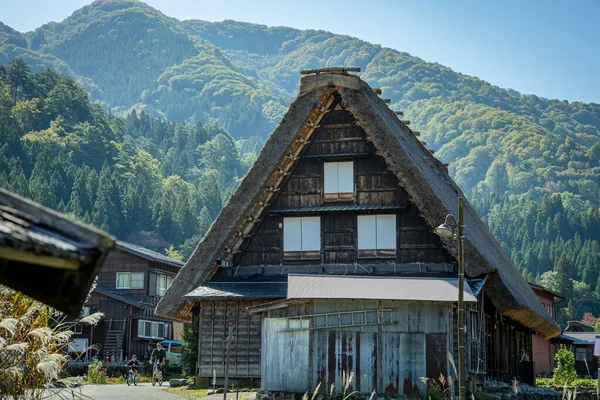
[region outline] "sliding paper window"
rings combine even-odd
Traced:
[[[320,217],[292,217],[288,218],[284,218],[284,256],[290,258],[319,258],[321,246],[320,221]]]
[[[395,256],[396,252],[396,215],[392,214],[384,215],[360,215],[357,222],[358,232],[358,243],[359,257],[378,257]]]
[[[349,162],[333,162],[324,164],[324,186],[325,200],[353,200],[354,184],[353,161]]]

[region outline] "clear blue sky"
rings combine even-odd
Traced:
[[[427,61],[436,62],[450,67],[456,71],[476,76],[501,87],[514,89],[524,93],[573,101],[600,102],[600,0],[504,0],[500,1],[476,0],[451,1],[447,0],[387,0],[337,1],[305,0],[295,2],[280,0],[149,0],[145,1],[169,16],[181,19],[199,19],[211,21],[230,19],[270,25],[320,29],[353,36],[375,43],[410,53]],[[29,31],[49,21],[60,21],[90,1],[78,0],[0,0],[0,21],[22,32]]]

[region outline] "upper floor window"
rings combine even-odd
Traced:
[[[144,272],[138,272],[134,273],[132,272],[117,272],[116,277],[116,289],[144,289]]]
[[[160,322],[143,320],[138,320],[138,337],[160,339],[164,339],[169,337],[169,324]]]
[[[173,280],[173,278],[169,276],[162,274],[158,274],[156,277],[156,292],[158,296],[163,296],[168,288],[170,287]]]
[[[396,215],[392,214],[386,215],[359,215],[357,220],[358,240],[358,255],[364,257],[372,257],[395,256],[396,252]]]
[[[332,162],[324,163],[324,188],[325,200],[349,200],[353,199],[354,189],[354,180],[353,161],[347,162]]]
[[[309,258],[320,258],[321,240],[320,217],[296,217],[284,218],[284,256],[288,257]]]

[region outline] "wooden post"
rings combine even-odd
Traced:
[[[464,342],[465,338],[464,325],[464,252],[464,230],[463,207],[463,197],[458,197],[458,233],[457,237],[458,241],[458,261],[459,265],[458,300],[458,352],[459,374],[459,400],[466,400],[465,381]]]
[[[597,400],[600,399],[600,368],[598,368],[597,373],[597,386],[596,390]]]
[[[229,325],[228,336],[223,340],[227,343],[226,360],[224,375],[224,383],[223,400],[227,400],[228,375],[230,352],[232,337],[233,324],[231,322]]]

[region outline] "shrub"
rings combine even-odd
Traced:
[[[106,369],[103,364],[99,359],[88,365],[88,382],[96,384],[102,384],[106,383]]]
[[[445,392],[439,384],[435,379],[425,378],[420,378],[421,382],[423,386],[423,390],[421,392],[421,396],[423,400],[443,400],[445,397]]]
[[[549,378],[536,378],[536,384],[537,386],[546,387],[551,387],[553,384],[553,379]]]
[[[563,386],[572,385],[577,379],[577,374],[574,367],[575,365],[575,358],[573,353],[570,349],[563,345],[561,345],[555,356],[555,360],[557,361],[557,365],[554,371],[553,382],[555,386]]]
[[[65,371],[67,377],[72,377],[83,376],[87,374],[88,370],[88,363],[78,363],[70,362]]]
[[[184,350],[181,358],[181,362],[183,369],[183,373],[187,375],[194,375],[196,372],[196,368],[198,353],[199,320],[198,314],[192,317],[192,322],[188,324],[184,324],[182,335],[184,343]]]

